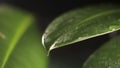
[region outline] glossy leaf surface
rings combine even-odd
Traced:
[[[56,19],[49,25],[44,34],[42,38],[42,42],[43,44],[47,49],[49,51],[53,49],[57,48],[73,43],[81,41],[98,36],[106,34],[120,29],[120,11],[119,6],[111,5],[95,5],[93,6],[83,7],[69,12],[62,15]]]
[[[1,5],[0,8],[0,68],[46,68],[46,63],[47,63],[46,59],[47,61],[46,53],[41,43],[41,32],[40,34],[33,22],[34,20],[33,16],[27,12],[26,11],[22,11],[18,9],[12,7],[4,6],[6,5]]]

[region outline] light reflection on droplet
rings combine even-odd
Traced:
[[[109,28],[110,31],[115,31],[117,26],[115,25],[111,26]]]

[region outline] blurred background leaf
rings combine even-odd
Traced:
[[[40,31],[37,30],[37,26],[32,22],[36,22],[34,21],[34,17],[29,13],[28,12],[17,9],[17,8],[4,5],[1,5],[0,8],[0,68],[46,68],[47,66],[47,59],[46,52],[41,43],[41,35]]]

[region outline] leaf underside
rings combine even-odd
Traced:
[[[83,7],[66,13],[55,19],[48,27],[42,37],[42,42],[44,46],[45,46],[48,51],[52,50],[53,49],[68,45],[69,44],[70,44],[81,41],[98,36],[106,34],[120,29],[120,11],[119,6],[113,5],[95,5],[93,6]]]

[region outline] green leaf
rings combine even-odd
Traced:
[[[84,67],[82,68],[120,68],[120,43],[119,39],[120,41],[120,36],[117,37],[111,40],[101,47],[94,53],[91,55],[84,65]]]
[[[66,13],[62,15],[56,19],[49,25],[44,34],[42,38],[42,42],[43,44],[47,49],[49,51],[53,49],[57,48],[73,43],[81,41],[98,36],[112,32],[120,29],[120,11],[119,6],[111,5],[92,5],[94,6],[83,7]]]
[[[39,33],[39,32],[33,22],[34,22],[34,17],[29,13],[25,11],[22,11],[16,8],[5,6],[6,5],[1,5],[0,8],[0,68],[46,68],[47,60],[46,52],[42,45],[41,40],[41,33]]]

